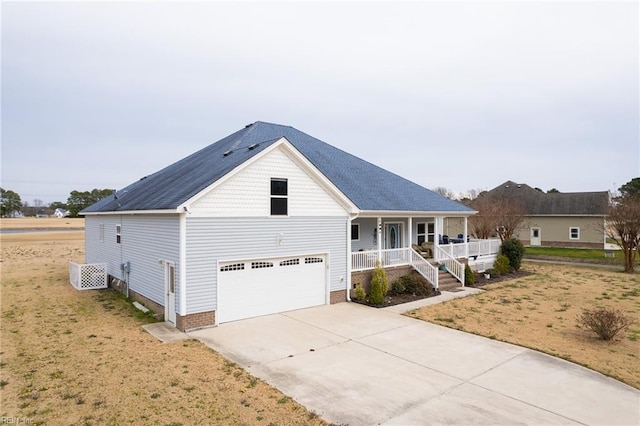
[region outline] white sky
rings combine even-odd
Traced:
[[[635,1],[441,2],[197,2],[72,2],[24,3],[2,2],[2,155],[1,186],[19,193],[24,201],[66,201],[71,190],[119,189],[257,120],[289,125],[429,188],[444,187],[457,192],[492,188],[507,180],[564,192],[612,190],[640,175],[639,3]]]

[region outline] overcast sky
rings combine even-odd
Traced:
[[[507,180],[562,192],[614,190],[640,174],[639,6],[637,1],[441,2],[271,2],[179,2],[52,2],[36,3],[2,2],[2,26],[2,187],[19,193],[23,201],[66,201],[71,190],[119,189],[258,120],[289,125],[428,188],[444,187],[457,192],[491,189]]]

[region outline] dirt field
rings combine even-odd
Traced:
[[[0,229],[15,230],[15,229],[32,230],[41,229],[39,230],[56,229],[84,229],[84,218],[41,218],[30,217],[26,218],[0,218]]]
[[[640,274],[631,275],[596,268],[541,265],[526,263],[522,268],[535,273],[530,276],[507,282],[484,286],[486,293],[412,311],[409,315],[438,324],[535,349],[584,365],[640,389],[640,324],[636,324],[610,342],[599,340],[594,333],[577,327],[576,317],[586,308],[609,306],[623,310],[628,315],[640,320]]]
[[[185,425],[199,424],[256,425],[325,424],[321,419],[267,384],[249,375],[240,368],[193,339],[182,343],[163,344],[144,331],[140,326],[149,321],[116,293],[111,291],[77,291],[68,282],[68,261],[83,262],[83,232],[65,233],[17,234],[2,235],[1,284],[0,415],[21,423],[95,425],[124,424]],[[69,219],[50,219],[65,224]]]

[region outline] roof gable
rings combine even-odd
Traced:
[[[471,208],[446,198],[410,181],[343,151],[291,127],[261,122],[256,122],[169,166],[132,184],[86,209],[81,213],[92,213],[149,210],[175,210],[181,205],[283,137],[353,203],[362,211],[440,212],[473,213]]]

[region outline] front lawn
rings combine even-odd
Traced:
[[[622,264],[621,252],[618,250],[613,251],[614,258],[605,256],[605,250],[601,249],[568,248],[550,247],[534,247],[528,246],[525,250],[525,257],[529,257],[534,258],[542,256],[543,257],[550,257],[591,261],[601,263]]]
[[[326,425],[318,416],[196,340],[167,344],[158,341],[140,327],[148,321],[117,292],[105,290],[76,291],[69,283],[68,261],[83,262],[84,233],[74,232],[50,234],[2,234],[2,298],[0,390],[1,396],[0,414],[4,418],[27,424],[121,425],[128,424],[189,425],[274,425]]]
[[[631,275],[618,272],[593,268],[527,263],[522,267],[533,275],[481,287],[487,291],[481,294],[426,307],[406,313],[410,316],[445,326],[534,349],[578,363],[634,386],[640,389],[640,324],[635,324],[611,341],[600,340],[592,332],[577,327],[576,317],[586,308],[591,309],[598,306],[614,307],[635,318],[640,318],[640,274]]]

